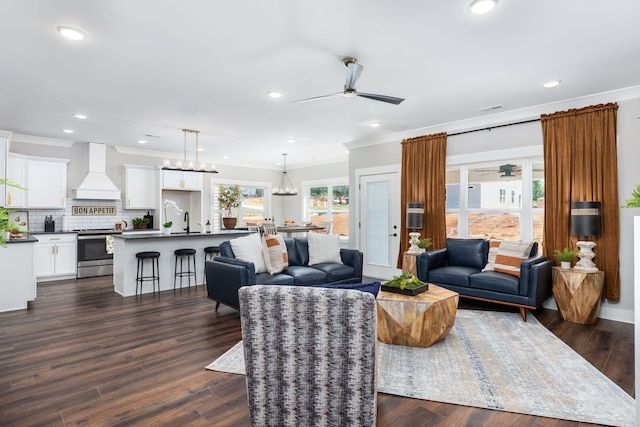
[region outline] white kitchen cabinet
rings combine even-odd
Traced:
[[[7,162],[7,179],[11,182],[18,184],[23,187],[27,187],[27,179],[26,158],[23,156],[9,154]],[[11,208],[23,208],[27,206],[26,190],[19,189],[11,186],[7,186],[6,189],[5,206]]]
[[[54,280],[68,276],[75,276],[77,269],[77,235],[73,233],[36,234],[32,235],[39,241],[34,246],[34,268],[36,277],[39,281]]]
[[[7,167],[9,144],[10,144],[11,132],[4,131],[0,131],[0,179],[4,180],[7,176]],[[0,183],[0,206],[5,206],[6,202],[6,186],[4,183]]]
[[[176,171],[162,170],[162,188],[165,189],[192,191],[202,191],[203,187],[203,174],[198,172],[180,171]]]
[[[156,168],[152,167],[125,165],[126,196],[126,200],[124,204],[124,209],[157,209],[158,181],[158,172]]]
[[[69,160],[49,158],[27,158],[27,206],[30,208],[53,208],[64,209],[66,205],[67,177],[67,164]]]

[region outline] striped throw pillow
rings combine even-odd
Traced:
[[[502,240],[498,249],[494,266],[494,271],[509,274],[520,278],[520,265],[522,261],[528,258],[535,242],[531,241],[520,241]]]
[[[482,271],[493,271],[498,250],[502,241],[497,239],[490,239],[489,244],[488,261],[486,265]]]
[[[264,260],[267,271],[272,275],[279,273],[288,268],[288,255],[286,245],[281,235],[271,235],[264,232],[262,242]]]

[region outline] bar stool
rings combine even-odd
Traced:
[[[204,248],[205,255],[204,258],[204,262],[205,268],[203,271],[203,277],[205,277],[205,283],[206,281],[206,260],[209,260],[220,254],[220,251],[219,246],[210,246]]]
[[[182,277],[188,277],[189,288],[191,285],[191,276],[193,275],[196,287],[197,289],[196,263],[195,259],[196,249],[178,249],[174,251],[175,258],[174,277],[174,289],[175,291],[176,279],[179,276],[181,280],[180,285],[181,290],[182,288]],[[186,272],[183,268],[183,260],[186,256],[187,268]],[[190,263],[192,258],[193,262],[193,270],[190,269],[191,267]],[[180,259],[180,271],[178,271],[178,259]]]
[[[157,279],[158,287],[158,292],[160,292],[159,279],[159,267],[158,262],[160,254],[159,252],[151,251],[146,251],[137,253],[136,252],[137,264],[136,291],[136,295],[138,295],[138,283],[140,286],[140,294],[142,294],[143,286],[143,281],[151,280],[153,283],[153,291],[155,294],[155,285]],[[143,269],[145,260],[151,260],[152,268],[152,276],[144,276]]]

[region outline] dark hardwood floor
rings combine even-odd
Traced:
[[[244,376],[204,370],[205,366],[222,354],[241,339],[238,311],[222,306],[215,312],[215,303],[207,298],[203,287],[123,298],[114,292],[110,277],[55,282],[38,285],[38,297],[26,310],[0,313],[0,426],[51,426],[62,425],[247,426],[249,421]],[[554,333],[629,393],[634,394],[633,325],[603,320],[592,326],[578,325],[561,321],[555,311],[543,310],[535,316]],[[378,426],[576,426],[580,423],[405,398],[378,393]],[[503,310],[503,307],[473,304],[463,300],[460,307]]]

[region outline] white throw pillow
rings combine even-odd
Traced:
[[[254,263],[255,273],[262,273],[267,271],[264,260],[262,249],[262,244],[259,233],[252,233],[246,236],[230,240],[231,247],[236,258],[245,261]]]
[[[340,253],[340,248],[338,239],[338,235],[332,235],[309,233],[308,235],[309,259],[309,265],[332,262],[342,264]]]
[[[264,233],[262,241],[262,247],[265,265],[268,272],[272,275],[279,273],[288,268],[288,254],[285,242],[281,235],[271,235],[267,233]]]

